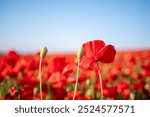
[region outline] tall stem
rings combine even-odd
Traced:
[[[75,87],[74,91],[73,100],[75,99],[77,88],[78,84],[79,72],[79,61],[81,60],[78,60],[77,70],[76,79]]]
[[[40,59],[39,68],[39,73],[38,77],[39,75],[40,85],[40,99],[43,100],[42,91],[42,75],[41,71],[42,65],[42,58]]]
[[[100,69],[99,63],[97,61],[97,65],[99,77],[100,87],[101,99],[103,99],[103,92],[102,79]]]

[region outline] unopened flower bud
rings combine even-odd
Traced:
[[[146,90],[150,89],[150,86],[147,82],[144,87]]]
[[[135,99],[135,92],[131,92],[130,95],[130,99],[133,100]]]
[[[83,47],[82,47],[78,49],[77,54],[77,59],[80,60],[82,58],[84,51]]]
[[[33,94],[36,95],[38,92],[38,88],[36,86],[33,90]]]
[[[89,89],[87,90],[85,95],[91,97],[92,93],[92,91],[93,90]]]
[[[46,56],[47,52],[47,47],[43,47],[40,52],[40,58],[44,58]]]

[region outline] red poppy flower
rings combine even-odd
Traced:
[[[77,91],[76,95],[75,100],[90,100],[91,98],[87,96],[84,96],[81,91]],[[70,92],[68,92],[67,96],[65,98],[69,100],[71,100],[73,97],[74,92],[72,91]]]
[[[66,58],[64,57],[56,57],[56,59],[55,57],[49,67],[49,69],[51,73],[59,71],[62,71],[66,65],[67,63],[66,62]]]
[[[117,91],[120,95],[124,96],[125,99],[128,99],[130,94],[130,85],[128,81],[123,81],[123,80],[119,82],[118,81],[117,87]]]
[[[116,86],[112,86],[110,87],[105,87],[104,90],[104,96],[107,97],[111,98],[112,99],[116,99],[117,91],[116,90]]]
[[[65,76],[62,75],[61,72],[58,71],[58,72],[53,73],[48,80],[49,83],[51,83],[53,88],[61,88],[66,85],[66,80]]]
[[[19,58],[19,57],[18,53],[12,50],[10,50],[7,55],[7,63],[13,67],[14,67]]]
[[[63,75],[66,76],[70,75],[75,69],[76,65],[74,63],[71,63],[67,64],[64,68],[62,72]]]
[[[25,84],[27,85],[22,86],[21,94],[20,95],[20,99],[23,100],[29,100],[33,99],[33,90],[34,86],[29,84]]]
[[[10,89],[10,91],[5,97],[5,99],[10,100],[17,100],[19,95],[19,93],[18,89],[14,86]]]
[[[84,55],[81,60],[80,62],[80,66],[86,69],[89,68],[87,69],[91,68],[92,63],[95,62],[101,61],[101,62],[105,63],[109,63],[113,62],[116,54],[116,51],[113,45],[105,45],[105,43],[101,40],[93,40],[95,41],[90,41],[83,44],[82,46],[84,49]]]
[[[44,99],[46,99],[47,93],[48,92],[42,92],[43,98]],[[37,93],[35,98],[38,100],[40,100],[40,93]]]
[[[95,41],[90,41],[88,42],[83,44],[84,51],[84,55],[88,58],[96,62],[99,61],[103,62],[104,63],[109,63],[113,62],[113,61],[115,57],[116,51],[114,47],[115,46],[109,45],[106,46],[104,42],[101,40],[93,40]]]

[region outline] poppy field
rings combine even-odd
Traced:
[[[30,54],[23,54],[16,52],[18,51],[11,50],[6,53],[0,54],[0,100],[39,100],[41,99],[48,100],[97,100],[101,99],[108,100],[150,100],[150,50],[135,50],[117,51],[113,45],[106,45],[103,41],[99,40],[95,40],[84,43],[80,49],[75,53],[67,53],[55,54],[47,53],[47,47],[40,51]]]

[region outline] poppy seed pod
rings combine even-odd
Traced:
[[[40,58],[44,58],[46,56],[47,52],[47,47],[43,47],[40,52]]]
[[[84,51],[83,47],[80,47],[77,52],[77,58],[79,61],[82,57],[84,53]]]

